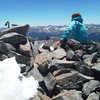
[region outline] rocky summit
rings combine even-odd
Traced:
[[[54,41],[52,40],[48,40],[34,41],[34,39],[30,37],[26,36],[26,30],[27,32],[29,26],[28,25],[26,26],[16,27],[12,29],[13,28],[3,31],[1,31],[0,42],[0,61],[4,61],[3,60],[8,58],[15,57],[17,62],[19,65],[21,69],[21,73],[25,76],[27,77],[32,76],[37,80],[39,84],[38,93],[32,98],[29,99],[31,100],[100,100],[100,44],[96,42],[90,42],[86,44],[83,45],[76,41],[72,39],[68,40],[64,49],[60,47],[59,40]]]

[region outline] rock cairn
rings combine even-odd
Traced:
[[[21,69],[21,73],[27,77],[32,76],[39,82],[38,94],[29,100],[100,100],[100,44],[95,42],[90,42],[86,45],[82,45],[78,42],[72,39],[69,39],[64,49],[60,47],[59,41],[48,40],[40,41],[35,41],[30,37],[26,36],[26,32],[27,32],[29,27],[30,26],[26,25],[24,26],[14,27],[10,29],[0,32],[0,59],[1,61],[8,58],[13,57],[15,56],[16,60],[19,65]]]

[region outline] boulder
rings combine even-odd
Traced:
[[[98,58],[97,61],[98,64],[100,62],[100,58]]]
[[[12,32],[14,32],[24,35],[26,35],[27,31],[28,33],[29,25],[27,24],[23,26],[15,26],[5,30],[0,32],[0,35],[8,34]]]
[[[44,43],[42,43],[40,47],[40,49],[45,49],[43,50],[51,51],[50,46],[49,46]]]
[[[15,51],[16,52],[18,48],[18,46],[7,43],[4,44],[7,46],[8,50]]]
[[[62,74],[64,74],[69,72],[71,71],[65,68],[61,69],[59,69],[54,71],[53,73],[54,77],[58,76]]]
[[[54,89],[56,82],[56,81],[53,75],[49,72],[44,78],[45,79],[43,79],[46,87],[48,91],[48,95],[54,95],[52,93],[55,88]]]
[[[90,62],[92,62],[93,57],[98,53],[96,52],[90,55],[87,54],[82,56],[84,57],[81,57],[84,59],[82,60],[90,59]]]
[[[49,52],[49,50],[48,49],[38,48],[39,52],[42,53]]]
[[[29,42],[27,38],[27,43],[24,45],[19,45],[18,51],[19,53],[29,57],[33,55],[31,55],[32,50],[31,52],[31,47]]]
[[[37,45],[33,45],[33,43],[31,41],[30,44],[33,56],[34,56],[35,59],[36,55],[40,54],[39,53]]]
[[[90,58],[86,58],[88,59],[83,60],[84,63],[89,66],[93,66],[93,64],[91,62]]]
[[[100,74],[100,63],[96,63],[95,65],[91,67],[92,72],[93,70],[94,77],[98,80],[100,80],[100,76],[99,78]]]
[[[35,59],[34,63],[38,64],[38,67],[39,71],[45,74],[46,74],[47,71],[52,58],[52,53],[40,53],[42,54],[38,54],[35,58]]]
[[[27,38],[25,36],[18,33],[9,33],[11,34],[6,34],[0,37],[0,40],[4,41],[5,43],[9,43],[15,45],[26,44],[27,42]]]
[[[34,78],[35,79],[39,82],[42,82],[44,77],[42,76],[38,69],[38,65],[34,64],[35,65],[33,69],[32,67],[32,69],[28,74],[30,77],[32,75]]]
[[[81,49],[80,50],[76,50],[75,53],[79,58],[83,58],[82,57],[85,52]]]
[[[99,82],[99,81],[94,80],[90,80],[90,81],[86,83],[83,85],[83,89],[82,90],[85,95],[88,95],[97,88],[99,88],[100,83]]]
[[[46,61],[50,61],[52,58],[52,53],[40,53],[42,54],[38,54],[35,58],[35,63],[39,65],[41,65]]]
[[[74,89],[78,89],[82,88],[83,83],[81,82],[83,81],[79,81],[77,82],[70,82],[66,84],[64,84],[62,85],[63,89],[69,90]]]
[[[81,48],[81,44],[77,41],[73,39],[68,39],[66,44],[74,51],[77,50]]]
[[[67,59],[72,59],[74,56],[74,52],[72,50],[68,50],[67,53],[67,57],[66,55]]]
[[[26,71],[26,64],[22,64],[21,63],[17,64],[19,65],[21,69],[21,73],[25,73]]]
[[[2,41],[0,41],[0,53],[2,53],[6,55],[9,53],[9,50],[5,43]]]
[[[78,73],[79,77],[79,81],[81,81],[86,82],[94,79],[94,77],[84,75],[80,73]]]
[[[100,60],[100,52],[97,52],[97,53],[93,58],[91,62],[93,63],[97,63],[98,61],[99,58]]]
[[[91,69],[96,71],[100,73],[100,63],[99,63],[95,64],[95,65],[91,67]]]
[[[51,100],[49,97],[42,93],[38,91],[37,95],[36,95],[30,100]]]
[[[92,53],[100,51],[100,45],[92,42],[91,42],[87,44],[85,48],[86,53],[88,54],[92,54]]]
[[[52,100],[83,100],[81,96],[82,92],[80,91],[75,90],[71,90],[67,91],[68,90],[63,90],[61,93],[56,96],[53,97]]]
[[[27,38],[29,41],[30,42],[34,45],[35,40],[31,37],[29,36],[27,36]]]
[[[52,66],[56,66],[57,69],[60,69],[67,68],[65,69],[69,68],[73,69],[74,67],[75,61],[69,61],[65,59],[61,60],[55,59],[53,59],[51,63]]]
[[[52,45],[52,46],[56,51],[57,47],[58,49],[60,45],[59,41],[55,41]]]
[[[81,60],[75,53],[75,52],[68,47],[69,49],[67,52],[66,60],[67,59],[68,60],[81,61]]]
[[[73,89],[77,89],[81,90],[83,86],[83,84],[87,81],[94,79],[93,77],[86,76],[82,74],[78,73],[77,78],[74,82],[72,78],[72,81],[66,82],[65,83],[61,82],[64,84],[61,84],[62,88],[65,89],[69,90]],[[68,73],[68,72],[67,71],[67,73]],[[64,74],[64,73],[63,72],[63,74]]]
[[[91,71],[90,67],[85,64],[82,62],[76,62],[75,65],[75,69],[81,73],[85,75],[90,76],[91,75]]]
[[[13,51],[11,51],[6,55],[10,58],[11,57],[15,57],[18,64],[19,63],[26,64],[26,65],[30,65],[31,61],[31,58],[28,57],[18,53]]]
[[[77,81],[78,77],[78,73],[76,72],[68,72],[70,73],[65,73],[55,77],[55,78],[57,82],[57,84],[61,85],[65,83],[73,82]]]
[[[57,59],[61,59],[65,57],[67,53],[66,53],[64,49],[60,48],[58,48],[58,49],[52,52],[53,57]]]
[[[92,92],[88,97],[86,100],[100,100],[100,95],[94,92]]]
[[[2,60],[9,58],[4,54],[0,53],[0,61],[4,61]]]

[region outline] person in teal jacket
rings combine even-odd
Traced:
[[[83,19],[80,13],[74,13],[73,15],[72,13],[72,18],[71,23],[67,28],[63,35],[61,36],[60,43],[63,43],[64,40],[68,38],[70,34],[72,35],[74,39],[78,41],[82,44],[86,44],[87,43],[88,35],[86,26],[83,24]]]

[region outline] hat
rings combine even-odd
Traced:
[[[72,13],[72,18],[77,17],[82,15],[79,13],[74,13],[73,15]]]

